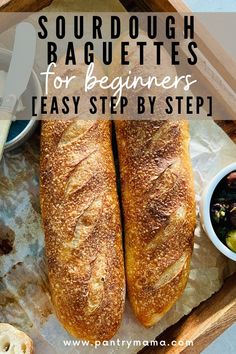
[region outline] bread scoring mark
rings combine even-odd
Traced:
[[[86,159],[91,155],[98,151],[97,146],[96,148],[95,145],[90,147],[86,146],[84,148],[80,147],[80,151],[78,153],[77,151],[72,154],[69,156],[68,157],[68,165],[72,167],[75,167],[79,165],[82,161]]]
[[[94,217],[96,212],[98,212],[97,223],[98,223],[102,215],[104,200],[104,192],[100,189],[96,190],[91,182],[89,185],[81,191],[79,200],[75,192],[71,197],[69,203],[62,204],[58,204],[55,209],[54,217],[52,216],[50,223],[54,230],[56,237],[55,243],[59,246],[55,247],[54,253],[58,254],[59,259],[66,263],[73,259],[76,262],[83,258],[84,252],[87,248],[87,245],[91,242],[91,246],[89,249],[89,259],[93,259],[97,256],[95,250],[97,246],[96,236],[94,239],[93,237],[100,228],[101,227],[94,224],[94,227],[86,227],[87,235],[83,234],[83,236],[78,234],[78,238],[79,245],[75,247],[76,239],[72,243],[75,233],[76,227],[82,226],[80,219],[85,214],[89,213],[88,209],[90,208],[94,210]],[[85,222],[88,225],[89,220],[86,218]],[[98,208],[101,200],[101,209]],[[73,204],[72,203],[72,197],[74,197]],[[89,242],[84,242],[87,238]],[[95,217],[93,221],[95,222]]]
[[[102,302],[104,295],[104,284],[106,280],[107,268],[106,255],[103,253],[99,253],[93,265],[91,275],[88,286],[88,296],[87,307],[86,311],[89,315],[93,313],[94,311],[98,309]]]
[[[167,241],[171,238],[171,235],[175,235],[176,229],[180,230],[184,227],[185,223],[186,207],[182,205],[173,213],[171,215],[168,222],[167,226],[156,233],[155,237],[147,244],[146,249],[147,252],[153,251],[160,245]]]
[[[67,243],[68,247],[73,248],[78,248],[80,244],[86,240],[89,235],[90,235],[97,223],[100,218],[102,209],[102,199],[100,198],[92,201],[88,208],[84,210],[84,211],[79,217],[77,223],[75,227],[74,235],[73,239],[69,242]]]
[[[175,210],[177,201],[173,198],[178,192],[178,180],[175,180],[169,187],[168,193],[164,193],[161,195],[158,194],[159,190],[158,188],[151,196],[150,193],[148,198],[144,213],[140,214],[140,220],[146,230],[146,223],[149,221],[150,226],[148,234],[149,234],[149,238],[162,228],[166,226],[172,214]]]
[[[144,207],[139,216],[139,219],[143,226],[143,239],[148,244],[153,238],[157,238],[157,232],[163,232],[170,222],[171,215],[176,212],[178,208],[186,203],[186,182],[181,174],[178,172],[180,168],[180,161],[176,160],[172,165],[163,172],[159,178],[157,178],[150,189],[145,191],[145,193],[142,197]],[[146,231],[145,233],[147,221],[150,226],[147,233]],[[181,227],[181,222],[178,226]],[[155,240],[153,246],[155,245]]]
[[[185,252],[177,261],[166,269],[159,278],[157,282],[153,285],[155,290],[156,290],[164,286],[168,283],[169,283],[173,280],[183,271],[188,259],[188,254]]]
[[[95,121],[88,121],[80,120],[76,120],[65,130],[64,131],[58,144],[59,147],[64,146],[68,144],[71,144],[80,139],[87,133],[88,133],[95,124]]]
[[[157,144],[161,141],[163,141],[163,136],[167,137],[166,136],[166,135],[172,127],[170,124],[164,124],[160,126],[159,126],[157,130],[154,133],[152,137],[151,142],[149,148],[151,149],[156,148],[156,144]]]
[[[165,121],[158,121],[153,122],[147,121],[126,121],[124,126],[122,128],[122,122],[118,124],[121,124],[122,134],[123,138],[126,143],[125,145],[128,149],[131,160],[130,161],[134,158],[139,158],[144,155],[145,155],[145,151],[149,151],[149,146],[153,138],[153,135],[156,130],[161,130],[161,128],[165,123]]]
[[[96,151],[80,162],[73,171],[70,176],[67,182],[65,189],[65,195],[67,196],[81,189],[88,183],[90,179],[98,173],[98,170],[100,162],[100,155],[98,151]]]
[[[156,195],[157,189],[160,196],[164,195],[167,191],[168,193],[170,189],[173,189],[176,183],[178,177],[177,173],[180,166],[180,160],[178,159],[173,160],[175,161],[170,162],[164,170],[159,173],[159,175],[155,176],[150,179],[151,185],[151,187],[146,190],[146,193],[150,193],[153,188],[155,192]],[[157,186],[157,182],[158,183],[160,182],[159,186]]]
[[[181,134],[180,127],[178,122],[172,122],[168,124],[167,123],[160,127],[156,133],[152,135],[152,139],[150,144],[148,147],[147,151],[147,155],[149,158],[154,158],[156,154],[159,158],[164,158],[166,161],[169,157],[173,158],[178,155],[179,150],[180,146],[179,142],[181,138]]]

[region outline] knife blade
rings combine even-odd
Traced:
[[[0,108],[2,110],[7,109],[7,111],[13,111],[16,107],[17,102],[22,94],[23,94],[27,87],[32,70],[34,62],[36,45],[36,34],[34,26],[31,23],[23,22],[16,26],[16,31],[14,44],[12,58],[10,64],[2,97],[2,104]]]
[[[0,160],[1,160],[4,147],[8,134],[12,118],[15,113],[19,99],[26,89],[30,78],[34,62],[36,46],[36,34],[34,26],[31,23],[23,22],[16,26],[15,38],[12,56],[2,96],[0,108]]]

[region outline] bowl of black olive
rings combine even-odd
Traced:
[[[224,168],[213,178],[205,189],[202,196],[200,208],[201,220],[204,229],[213,243],[219,251],[232,260],[236,261],[236,163],[232,163]]]

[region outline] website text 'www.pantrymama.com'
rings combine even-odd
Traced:
[[[63,340],[63,346],[66,347],[91,347],[91,346],[97,349],[98,348],[102,346],[103,347],[122,347],[128,349],[132,347],[154,346],[157,347],[175,346],[186,347],[193,346],[193,341],[189,340],[173,340],[170,342],[163,340],[157,341],[159,340],[153,340],[149,341],[145,340],[121,340],[117,338],[117,339],[113,340],[95,341],[93,345],[89,341],[85,340]]]

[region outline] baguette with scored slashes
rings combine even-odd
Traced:
[[[127,289],[131,304],[136,316],[143,325],[147,327],[154,325],[167,312],[180,296],[185,287],[188,277],[193,244],[193,237],[195,225],[195,206],[192,169],[188,150],[189,144],[189,136],[188,123],[184,121],[161,121],[116,121],[116,129],[121,177],[125,232],[125,246]]]
[[[116,186],[116,180],[111,141],[111,122],[107,120],[82,120],[77,119],[64,121],[52,120],[44,121],[42,125],[41,142],[41,205],[43,222],[44,226],[50,285],[54,308],[59,320],[71,335],[94,342],[111,338],[116,332],[120,324],[123,312],[125,293],[125,283],[119,207]],[[70,74],[79,75],[70,68]],[[84,70],[81,63],[79,70]],[[49,91],[53,94],[52,86]],[[57,98],[62,93],[57,93]]]

